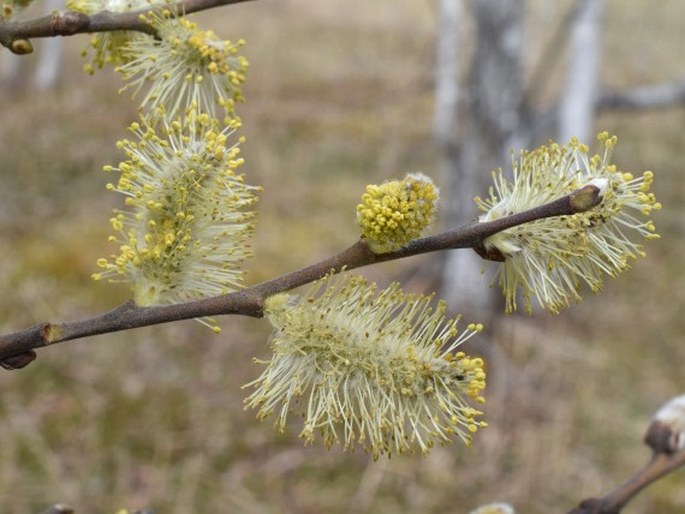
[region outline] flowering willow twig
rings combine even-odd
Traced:
[[[685,450],[681,450],[673,454],[655,453],[648,464],[633,476],[614,490],[602,498],[593,498],[582,501],[579,506],[570,511],[569,514],[619,514],[625,505],[644,488],[679,468],[685,466]]]
[[[609,161],[618,138],[606,132],[599,132],[598,139],[603,148],[600,153],[590,156],[588,147],[574,138],[566,145],[550,144],[528,151],[522,151],[513,163],[512,180],[499,171],[493,174],[495,184],[486,199],[476,197],[475,201],[484,213],[478,219],[488,221],[542,204],[578,188],[580,184],[593,184],[602,189],[603,201],[598,207],[569,218],[551,218],[496,234],[484,241],[484,250],[492,259],[502,261],[495,277],[505,297],[505,312],[517,310],[520,296],[525,310],[532,313],[534,303],[555,313],[581,299],[580,290],[584,285],[596,292],[601,290],[606,276],[616,277],[629,267],[629,262],[645,255],[643,247],[633,239],[657,239],[656,227],[651,220],[642,218],[661,207],[654,194],[649,192],[654,174],[648,170],[638,177],[620,170]]]
[[[664,405],[657,413],[652,420],[643,441],[651,448],[653,453],[649,462],[626,481],[601,498],[592,498],[584,500],[578,506],[569,512],[569,514],[619,514],[624,506],[630,501],[642,490],[654,482],[685,465],[685,395],[675,398]]]
[[[147,14],[160,8],[160,7],[131,12],[117,13],[105,11],[90,15],[70,11],[53,13],[49,15],[24,21],[0,21],[0,44],[6,47],[15,53],[30,53],[30,51],[21,51],[26,45],[16,45],[17,41],[26,41],[32,38],[43,37],[70,36],[76,34],[128,30],[154,34],[155,30],[140,15]],[[186,0],[178,3],[178,10],[187,14],[226,5],[248,1],[249,0]]]
[[[496,233],[521,224],[540,219],[557,216],[570,215],[590,209],[601,201],[600,190],[596,186],[588,185],[554,201],[532,209],[493,221],[467,224],[447,232],[415,240],[399,250],[378,255],[370,251],[365,241],[360,240],[338,254],[303,268],[243,290],[224,295],[183,303],[169,305],[142,307],[130,301],[106,313],[84,320],[54,324],[47,322],[16,332],[0,336],[0,364],[7,369],[17,369],[25,366],[35,358],[34,349],[74,339],[185,319],[232,314],[237,314],[259,318],[263,316],[263,304],[265,299],[275,294],[290,290],[319,279],[332,271],[338,272],[344,268],[350,269],[435,251],[464,248],[479,249],[484,239]]]

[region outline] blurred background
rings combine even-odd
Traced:
[[[677,83],[685,74],[685,3],[675,0],[661,2],[606,0],[594,16],[599,23],[589,37],[595,51],[570,51],[586,2],[513,1],[510,13],[487,12],[496,2],[465,1],[454,11],[444,2],[260,0],[214,10],[196,19],[225,39],[246,38],[245,52],[251,63],[241,112],[247,141],[243,149],[248,183],[264,185],[248,283],[257,283],[338,252],[356,240],[355,207],[365,186],[418,170],[433,176],[442,188],[443,216],[437,230],[468,221],[478,214],[470,199],[485,192],[491,168],[510,167],[509,150],[539,144],[565,133],[562,106],[583,83],[607,102],[590,104],[592,117],[572,128],[591,144],[597,131],[608,130],[620,137],[613,161],[628,172],[655,171],[655,192],[665,208],[654,217],[663,239],[647,243],[647,256],[617,280],[608,279],[604,291],[555,316],[540,311],[534,316],[500,314],[499,291],[488,288],[494,268],[479,261],[465,277],[455,278],[454,252],[391,263],[360,271],[383,285],[398,279],[411,291],[436,290],[470,321],[486,320],[489,331],[465,350],[488,357],[487,429],[477,434],[474,446],[437,448],[428,457],[410,456],[372,461],[366,454],[301,446],[296,420],[284,435],[242,408],[243,386],[262,371],[251,358],[269,358],[267,322],[227,316],[218,336],[191,321],[69,342],[39,351],[39,359],[24,370],[0,374],[0,512],[30,514],[58,502],[70,503],[78,513],[111,513],[123,507],[173,514],[202,512],[289,513],[465,513],[485,502],[506,501],[528,514],[565,512],[586,497],[604,494],[650,456],[641,442],[649,417],[666,400],[685,391],[685,264],[685,224],[678,208],[684,193],[685,108],[677,100],[647,107],[606,101],[610,92],[625,92],[639,86]],[[4,334],[42,321],[77,320],[113,308],[128,298],[127,288],[91,281],[97,258],[110,255],[108,218],[122,198],[106,191],[103,164],[116,164],[122,157],[114,145],[135,118],[137,102],[117,93],[122,81],[109,69],[87,77],[79,53],[89,43],[86,35],[67,38],[54,83],[33,78],[42,43],[16,67],[5,49],[0,54],[4,85],[0,101],[0,329]],[[680,471],[654,485],[632,502],[625,512],[685,512],[685,475]],[[568,87],[586,63],[596,73],[579,86]],[[436,111],[436,86],[453,80],[457,91],[441,91]],[[488,98],[496,102],[491,119],[481,113]],[[581,99],[570,112],[588,110]]]

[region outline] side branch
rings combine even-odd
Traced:
[[[0,44],[14,51],[13,46],[14,41],[40,37],[71,36],[75,34],[127,30],[136,31],[154,34],[155,32],[150,25],[141,19],[141,15],[145,14],[160,8],[156,8],[124,13],[116,13],[105,11],[91,15],[70,11],[58,12],[42,17],[24,21],[0,21]],[[178,4],[178,11],[187,14],[226,5],[243,2],[249,0],[187,0]]]
[[[263,302],[269,296],[292,289],[319,279],[331,272],[340,272],[343,268],[350,269],[435,251],[477,247],[486,238],[496,233],[521,224],[549,217],[574,214],[595,206],[601,199],[597,187],[589,185],[557,200],[524,212],[489,222],[468,224],[451,231],[416,240],[397,251],[377,255],[370,251],[364,240],[360,240],[340,253],[311,265],[246,289],[221,296],[172,305],[141,307],[130,301],[109,312],[84,320],[54,324],[47,322],[13,333],[0,336],[0,364],[7,369],[15,369],[27,366],[35,357],[34,349],[74,339],[179,320],[221,315],[236,314],[261,318]]]
[[[600,94],[596,101],[596,106],[597,110],[612,109],[632,110],[664,108],[685,102],[685,76],[670,83],[663,83],[652,85],[645,85],[622,91],[605,91]]]
[[[675,398],[662,407],[650,424],[645,435],[644,441],[652,450],[652,456],[649,462],[627,480],[603,497],[585,499],[575,508],[567,514],[619,514],[623,508],[640,492],[645,488],[663,477],[685,465],[685,444],[681,443],[685,435],[683,429],[684,425],[683,412],[680,404],[685,400],[685,396]]]

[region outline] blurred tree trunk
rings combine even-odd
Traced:
[[[438,21],[436,57],[436,77],[434,127],[434,135],[441,152],[441,165],[446,168],[449,164],[448,155],[456,140],[456,124],[459,95],[459,18],[461,6],[461,0],[438,0]],[[448,175],[444,169],[443,176]]]
[[[571,137],[576,136],[583,142],[589,143],[592,139],[595,116],[596,99],[598,98],[602,19],[604,0],[584,0],[579,4],[576,19],[571,29],[571,37],[568,52],[568,63],[565,84],[559,104],[558,140],[561,144],[569,141]]]
[[[472,197],[486,191],[490,171],[507,162],[510,149],[521,144],[520,123],[523,94],[523,38],[524,0],[504,0],[496,2],[485,0],[473,0],[471,4],[476,26],[476,43],[470,76],[466,85],[466,100],[459,118],[460,140],[458,145],[441,145],[448,173],[443,177],[446,218],[446,226],[453,226],[474,218],[475,208]],[[464,251],[447,252],[443,265],[440,295],[460,310],[481,318],[492,311],[493,295],[481,273],[483,262],[475,253]],[[448,25],[440,23],[443,30]]]
[[[524,16],[525,0],[473,0],[469,1],[475,25],[476,41],[468,78],[462,87],[464,94],[457,123],[457,98],[459,90],[458,43],[459,0],[439,0],[436,90],[435,135],[442,157],[442,181],[444,189],[446,226],[455,226],[477,216],[472,196],[487,194],[492,169],[511,166],[510,152],[531,146],[537,136],[547,140],[555,129],[560,142],[565,142],[576,134],[583,142],[590,142],[600,97],[598,76],[600,67],[603,0],[577,0],[561,22],[532,77],[529,86],[524,88]],[[472,252],[454,251],[444,255],[440,277],[440,294],[460,309],[482,320],[494,313],[499,293],[489,289],[481,271],[487,264]],[[558,105],[548,112],[534,112],[530,106],[551,76],[551,67],[568,43],[569,56],[566,76]]]
[[[45,91],[53,88],[58,80],[63,63],[64,47],[64,37],[56,37],[54,38],[49,38],[42,43],[37,64],[35,70],[33,80],[36,87],[40,90]],[[64,8],[64,0],[47,0],[45,7],[48,12],[52,12]]]

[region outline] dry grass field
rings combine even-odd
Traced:
[[[604,113],[596,125],[620,136],[614,160],[627,171],[655,170],[655,190],[665,208],[654,217],[662,238],[647,245],[648,256],[618,280],[609,280],[604,291],[559,315],[503,316],[497,323],[497,340],[491,343],[486,411],[489,428],[478,434],[473,448],[440,447],[426,457],[405,456],[373,462],[366,454],[301,446],[296,425],[282,435],[243,409],[241,386],[260,373],[251,358],[268,356],[266,321],[222,318],[219,336],[190,321],[71,342],[41,351],[37,361],[24,370],[0,374],[0,513],[38,513],[57,501],[72,504],[78,514],[109,514],[120,508],[152,508],[157,514],[242,513],[390,513],[461,514],[485,502],[510,501],[521,514],[563,513],[585,497],[606,492],[649,458],[641,439],[651,414],[672,395],[685,393],[685,222],[679,207],[684,195],[685,108],[659,111]],[[436,2],[379,0],[258,0],[205,13],[197,18],[224,38],[247,38],[246,53],[251,63],[242,111],[248,142],[243,146],[249,183],[264,185],[249,281],[254,284],[336,252],[356,240],[354,208],[365,185],[416,170],[430,173],[438,164],[431,133]],[[135,117],[136,102],[116,93],[122,82],[110,69],[86,76],[79,55],[87,36],[67,40],[68,54],[58,88],[44,93],[25,88],[0,94],[0,329],[4,334],[39,322],[78,319],[113,308],[127,298],[127,289],[90,280],[97,258],[110,254],[108,218],[121,199],[105,190],[101,166],[122,158],[113,144]],[[685,74],[685,4],[677,0],[659,2],[608,1],[601,82],[611,88],[674,79]],[[629,513],[685,513],[685,475],[682,470],[649,489],[625,510]],[[569,2],[531,2],[527,35],[531,69]],[[409,260],[362,271],[384,284],[425,260]],[[559,58],[540,104],[552,101],[563,77],[563,58]]]

